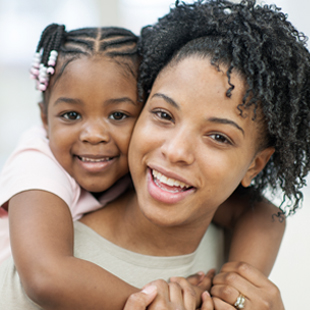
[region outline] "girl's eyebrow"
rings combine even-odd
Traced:
[[[132,98],[127,97],[123,97],[121,98],[115,98],[107,100],[103,103],[106,105],[111,105],[120,103],[125,102],[131,103],[136,106],[139,104],[131,99]],[[61,102],[64,102],[72,104],[84,104],[82,103],[84,102],[79,99],[64,97],[59,97],[54,103],[55,106]]]
[[[226,124],[231,125],[235,127],[242,132],[243,136],[245,135],[244,130],[235,122],[229,119],[224,118],[220,118],[212,117],[210,118],[209,118],[206,120],[213,123]]]
[[[171,105],[177,109],[180,110],[180,106],[171,98],[161,93],[155,93],[152,97],[152,98],[157,97],[164,99],[167,103]]]
[[[123,97],[121,98],[115,98],[109,99],[104,102],[105,105],[111,105],[120,103],[125,102],[131,103],[136,106],[139,104],[131,99],[132,98],[127,97]]]
[[[56,105],[62,102],[64,102],[74,104],[82,104],[82,101],[78,99],[71,98],[65,97],[59,97],[54,103],[54,105]]]

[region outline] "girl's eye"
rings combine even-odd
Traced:
[[[128,117],[129,116],[124,113],[120,112],[115,112],[113,113],[109,116],[110,119],[117,120],[122,120]]]
[[[232,144],[230,140],[226,137],[224,135],[218,134],[213,134],[209,136],[216,141],[216,142],[224,144]]]
[[[79,113],[72,111],[68,112],[67,112],[62,115],[62,117],[68,120],[76,120],[81,118],[81,115]]]

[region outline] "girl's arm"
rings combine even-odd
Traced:
[[[69,209],[64,201],[55,195],[44,191],[31,190],[23,192],[13,197],[9,202],[9,217],[12,252],[17,270],[26,293],[33,301],[46,310],[53,309],[122,309],[129,295],[139,291],[97,265],[73,256],[73,230],[72,219]]]
[[[285,228],[285,218],[279,218],[275,216],[280,210],[265,198],[259,202],[252,202],[249,194],[240,195],[236,192],[226,201],[218,209],[214,217],[214,222],[219,225],[232,231],[232,238],[229,252],[228,261],[234,261],[245,262],[257,268],[267,276],[269,275],[274,264],[281,243]]]

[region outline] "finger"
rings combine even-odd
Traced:
[[[198,285],[203,291],[210,291],[211,285],[212,287],[212,282],[214,278],[215,274],[215,269],[211,269],[203,278]]]
[[[183,294],[182,289],[179,284],[175,282],[172,282],[168,284],[169,288],[169,298],[171,302],[178,305],[182,305],[183,303]]]
[[[174,282],[171,282],[178,284],[182,291],[183,304],[184,304],[185,309],[196,309],[196,305],[200,305],[201,301],[200,294],[202,293],[199,291],[198,295],[195,291],[193,287],[187,280],[187,279],[180,277],[174,277]]]
[[[130,296],[127,301],[123,310],[146,310],[147,306],[153,301],[157,294],[157,287],[153,285],[148,285],[150,286],[147,286],[141,291],[137,293],[130,295]]]
[[[268,281],[267,277],[260,271],[254,267],[246,263],[242,262],[230,262],[225,264],[224,264],[221,270],[221,272],[233,272],[237,273],[257,287],[262,287],[266,285]]]
[[[214,307],[215,310],[235,310],[237,309],[233,306],[225,302],[220,299],[219,299],[216,297],[211,298],[213,299]]]
[[[204,278],[205,274],[203,271],[201,271],[196,273],[192,275],[191,275],[186,278],[189,283],[193,285],[198,285],[200,281]]]
[[[204,293],[203,291],[202,298],[202,303],[201,310],[214,310],[214,306],[213,301],[210,295],[206,290]]]
[[[240,274],[233,272],[221,272],[215,276],[213,280],[213,284],[214,286],[219,285],[223,285],[232,287],[238,291],[240,293],[241,293],[246,296],[251,296],[258,288],[246,279],[241,276]]]
[[[238,290],[237,290],[233,287],[226,285],[214,285],[211,289],[211,293],[213,297],[216,297],[222,300],[231,305],[235,305],[234,304],[239,296],[240,294]]]

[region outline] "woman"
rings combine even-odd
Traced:
[[[206,3],[197,2],[193,5],[180,5],[155,26],[144,30],[141,49],[145,57],[142,65],[140,86],[149,97],[135,128],[130,147],[130,168],[137,193],[129,192],[102,209],[86,216],[75,226],[76,246],[81,258],[96,261],[107,269],[114,268],[115,274],[127,281],[137,281],[137,271],[131,270],[125,274],[126,266],[121,257],[119,262],[108,262],[88,250],[87,245],[94,240],[105,240],[101,252],[110,241],[110,246],[124,248],[127,256],[137,256],[145,261],[155,260],[160,256],[165,261],[203,256],[200,251],[211,229],[210,222],[219,205],[224,201],[241,185],[247,187],[251,185],[260,193],[266,186],[276,187],[278,178],[284,192],[293,202],[292,211],[297,207],[300,197],[299,187],[309,169],[309,97],[310,66],[309,53],[298,38],[298,34],[282,15],[267,8],[254,7],[254,3],[237,5],[226,2],[211,1]],[[215,277],[212,292],[215,309],[233,308],[262,309],[266,304],[270,305],[268,309],[284,309],[277,289],[258,271],[248,265],[231,263],[224,266],[220,274]],[[8,297],[10,292],[19,290],[23,309],[30,305],[17,281],[4,282],[13,289],[1,290],[1,301]],[[12,262],[4,269],[8,278],[16,278]],[[187,303],[179,294],[179,308]],[[164,299],[159,294],[151,308]],[[182,279],[173,279],[182,286]]]

